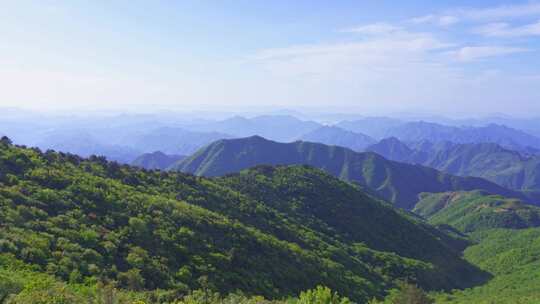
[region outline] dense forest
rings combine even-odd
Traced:
[[[22,294],[37,287],[21,285],[15,278],[31,271],[50,278],[42,282],[65,282],[75,286],[96,286],[100,284],[114,284],[122,290],[140,292],[164,299],[174,299],[206,286],[225,294],[236,291],[276,299],[289,297],[322,284],[361,303],[375,297],[381,298],[401,281],[408,281],[430,290],[446,290],[471,286],[485,280],[488,275],[460,258],[460,251],[466,244],[366,194],[353,185],[341,181],[321,171],[304,166],[282,167],[260,167],[223,178],[207,179],[185,174],[143,170],[117,164],[98,157],[86,159],[74,155],[14,146],[4,137],[0,150],[0,220],[0,245],[4,269],[23,274],[3,276],[15,280],[8,284]]]
[[[499,289],[501,294],[509,297],[513,294],[501,286],[508,278],[523,295],[523,303],[534,303],[533,285],[516,283],[524,276],[533,274],[538,257],[532,253],[539,239],[536,230],[492,230],[490,226],[459,232],[460,226],[452,222],[436,222],[434,227],[419,216],[397,209],[355,185],[345,182],[318,169],[305,166],[260,166],[222,177],[206,178],[183,173],[141,169],[108,161],[102,157],[81,158],[75,155],[14,145],[5,137],[0,142],[0,300],[9,303],[353,303],[465,303]],[[447,208],[432,207],[430,214],[418,212],[430,218],[437,212],[448,212]],[[512,239],[512,246],[498,246],[501,238]],[[425,194],[423,203],[440,201]],[[507,259],[518,249],[520,257]]]

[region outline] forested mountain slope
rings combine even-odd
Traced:
[[[424,194],[422,200],[416,207],[414,211],[428,218],[430,222],[442,228],[446,228],[450,231],[457,229],[463,233],[470,240],[475,243],[464,251],[464,257],[470,262],[494,276],[487,283],[473,288],[444,294],[440,293],[435,295],[436,303],[446,303],[463,304],[468,303],[491,304],[506,304],[510,303],[535,304],[540,302],[540,274],[540,207],[529,205],[517,200],[475,191],[431,194]]]
[[[448,224],[463,232],[470,232],[483,229],[500,228],[510,228],[519,229],[540,226],[540,207],[530,205],[516,199],[511,199],[497,195],[492,195],[478,191],[468,192],[426,193],[422,195],[420,201],[412,211],[430,220],[429,222],[436,225],[441,224]]]
[[[540,228],[530,228],[528,229],[498,229],[484,230],[473,233],[472,237],[479,243],[466,249],[464,255],[467,260],[494,275],[493,279],[484,285],[462,291],[455,291],[450,294],[439,294],[436,298],[438,304],[467,304],[471,303],[486,304],[533,304],[540,303],[540,257]]]
[[[463,244],[428,225],[395,210],[385,203],[376,200],[354,187],[318,170],[306,167],[257,168],[227,177],[208,179],[184,174],[141,170],[106,161],[98,157],[84,159],[74,155],[16,147],[4,138],[0,144],[0,245],[2,255],[10,254],[40,273],[48,273],[68,282],[92,284],[100,280],[116,280],[121,288],[136,290],[154,290],[158,288],[177,295],[202,286],[200,277],[205,277],[216,290],[227,292],[236,290],[273,297],[285,297],[322,283],[360,302],[375,296],[380,296],[399,279],[408,279],[428,289],[464,288],[483,281],[487,275],[461,259],[459,251]]]

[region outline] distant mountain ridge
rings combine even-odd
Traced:
[[[434,143],[448,141],[456,143],[496,143],[504,147],[515,150],[526,149],[527,147],[540,148],[540,138],[516,129],[511,128],[503,125],[491,124],[481,127],[459,127],[449,126],[421,121],[416,122],[409,122],[389,129],[386,133],[386,137],[395,137],[402,141],[409,142],[417,142],[426,140]]]
[[[334,126],[323,126],[308,133],[300,137],[298,140],[321,143],[327,145],[333,145],[345,147],[357,151],[361,151],[370,145],[376,143],[376,140],[367,135],[350,131]]]
[[[150,153],[156,151],[160,151],[167,154],[180,155],[188,155],[193,153],[202,147],[216,140],[228,138],[232,138],[233,136],[225,133],[210,131],[212,132],[200,132],[187,130],[183,128],[174,127],[162,127],[145,132],[129,139],[128,144],[146,153]]]
[[[168,155],[160,151],[158,151],[151,153],[146,153],[136,158],[130,165],[137,167],[151,170],[155,169],[164,170],[176,162],[177,162],[187,157],[183,155]]]
[[[263,115],[251,118],[247,118],[240,116],[236,116],[220,121],[188,126],[187,128],[194,131],[203,132],[222,132],[237,137],[245,137],[257,135],[277,141],[288,142],[296,140],[303,135],[323,126],[315,121],[305,121],[289,115]]]
[[[470,177],[459,177],[437,171],[427,167],[396,162],[388,160],[374,153],[359,153],[346,148],[307,142],[279,143],[257,136],[247,138],[220,140],[209,145],[187,158],[173,165],[171,169],[203,176],[221,176],[259,165],[281,165],[304,164],[319,168],[341,179],[357,183],[372,190],[382,197],[392,202],[398,207],[412,210],[421,192],[437,192],[480,189],[493,193],[516,197],[524,197],[521,193],[509,190],[483,179]]]
[[[536,191],[540,190],[540,156],[523,155],[519,152],[507,149],[495,143],[475,143],[457,144],[448,142],[435,144],[425,141],[409,146],[395,138],[389,138],[369,147],[365,150],[374,152],[392,160],[415,164],[420,164],[455,175],[481,177],[496,183],[504,187],[517,190]]]
[[[402,125],[404,121],[398,119],[385,117],[367,117],[362,119],[352,120],[345,120],[338,123],[335,126],[354,132],[365,134],[373,138],[377,139],[381,139],[386,137],[388,130]]]
[[[177,127],[162,127],[140,131],[126,131],[126,134],[118,135],[105,135],[100,132],[107,133],[103,130],[83,130],[85,129],[74,130],[64,129],[43,131],[43,137],[35,144],[42,149],[51,149],[59,151],[72,153],[87,157],[91,155],[101,155],[106,157],[110,160],[117,161],[121,163],[131,163],[139,156],[145,153],[151,153],[155,151],[160,151],[167,154],[180,155],[187,155],[191,154],[200,148],[214,141],[224,138],[231,138],[232,136],[227,134],[216,132],[196,132]],[[112,131],[109,133],[116,133]]]

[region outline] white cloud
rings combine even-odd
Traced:
[[[375,23],[373,24],[365,25],[341,30],[341,32],[354,33],[370,35],[377,35],[393,33],[402,30],[402,28],[397,26],[392,25],[387,23]]]
[[[454,24],[460,21],[460,20],[457,16],[449,15],[436,15],[430,14],[432,15],[428,15],[414,18],[410,20],[412,22],[417,24],[430,23],[445,27],[445,26],[449,26]]]
[[[476,28],[474,32],[485,36],[492,37],[515,37],[536,36],[540,36],[540,20],[538,22],[521,26],[512,27],[509,23],[492,23]]]
[[[458,22],[459,20],[459,18],[455,16],[451,16],[447,15],[445,16],[441,16],[438,20],[439,25],[444,26],[448,26]]]
[[[288,64],[309,61],[314,61],[323,62],[330,59],[335,60],[339,58],[344,61],[362,62],[366,64],[382,63],[388,60],[398,60],[407,56],[424,54],[437,50],[449,48],[455,45],[436,39],[432,34],[424,33],[396,32],[390,35],[374,36],[368,39],[356,42],[340,43],[315,44],[311,45],[300,45],[282,48],[267,49],[259,51],[252,58],[259,62],[271,65],[287,63]],[[305,66],[297,66],[298,70],[302,70],[306,69],[313,70],[318,65],[307,65]]]
[[[465,46],[453,43],[441,38],[434,33],[415,33],[402,28],[395,30],[371,27],[367,32],[371,33],[354,42],[295,45],[289,47],[265,49],[258,52],[248,61],[248,65],[258,67],[260,79],[265,79],[266,89],[271,91],[283,101],[308,100],[313,104],[327,104],[331,102],[332,106],[371,111],[383,111],[390,109],[397,111],[412,111],[416,109],[446,111],[456,111],[462,109],[473,111],[495,110],[500,111],[511,102],[526,105],[540,94],[536,92],[534,79],[521,79],[518,75],[506,73],[504,69],[497,66],[486,66],[484,71],[479,71],[466,63],[476,60],[490,61],[495,57],[529,51],[524,48],[504,46]],[[519,101],[515,100],[516,91],[513,86],[519,87],[526,97]],[[364,27],[361,32],[366,32]]]
[[[460,61],[471,61],[493,57],[500,56],[517,53],[527,52],[529,50],[525,48],[512,47],[500,46],[466,46],[454,51],[449,52],[454,58]]]

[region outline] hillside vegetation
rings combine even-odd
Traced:
[[[464,254],[466,259],[493,274],[494,278],[484,285],[462,291],[456,291],[450,294],[438,294],[437,303],[444,304],[448,303],[459,304],[474,303],[483,304],[533,304],[540,303],[540,254],[540,228],[531,228],[522,230],[510,229],[500,229],[484,230],[471,234],[479,243],[466,249]]]
[[[474,192],[458,192],[431,194],[422,194],[423,198],[415,208],[414,211],[428,218],[431,223],[444,227],[451,231],[455,228],[464,233],[475,244],[467,248],[464,252],[464,256],[468,261],[491,274],[493,278],[483,285],[468,289],[445,294],[439,293],[434,295],[438,303],[447,303],[462,304],[469,303],[492,304],[504,304],[508,303],[531,304],[540,303],[540,235],[540,207],[528,205],[518,200],[476,191]]]
[[[492,195],[480,191],[464,192],[426,193],[421,195],[421,199],[412,211],[425,217],[434,225],[447,224],[463,232],[471,232],[483,229],[498,228],[510,228],[519,229],[540,226],[540,207],[530,205],[516,199],[511,199],[497,195]]]
[[[91,288],[100,282],[115,284],[123,290],[147,293],[164,298],[178,298],[191,290],[208,286],[223,293],[238,290],[271,298],[287,297],[322,284],[360,303],[374,296],[380,297],[399,280],[406,279],[430,290],[462,288],[483,282],[488,276],[460,258],[460,250],[465,244],[418,220],[397,211],[352,186],[318,170],[306,167],[262,167],[218,179],[207,179],[184,174],[141,170],[107,161],[99,157],[84,159],[73,155],[12,146],[6,138],[0,144],[0,243],[3,275],[12,278],[29,271],[45,275],[61,284]],[[9,280],[15,293],[31,292],[39,286]]]

